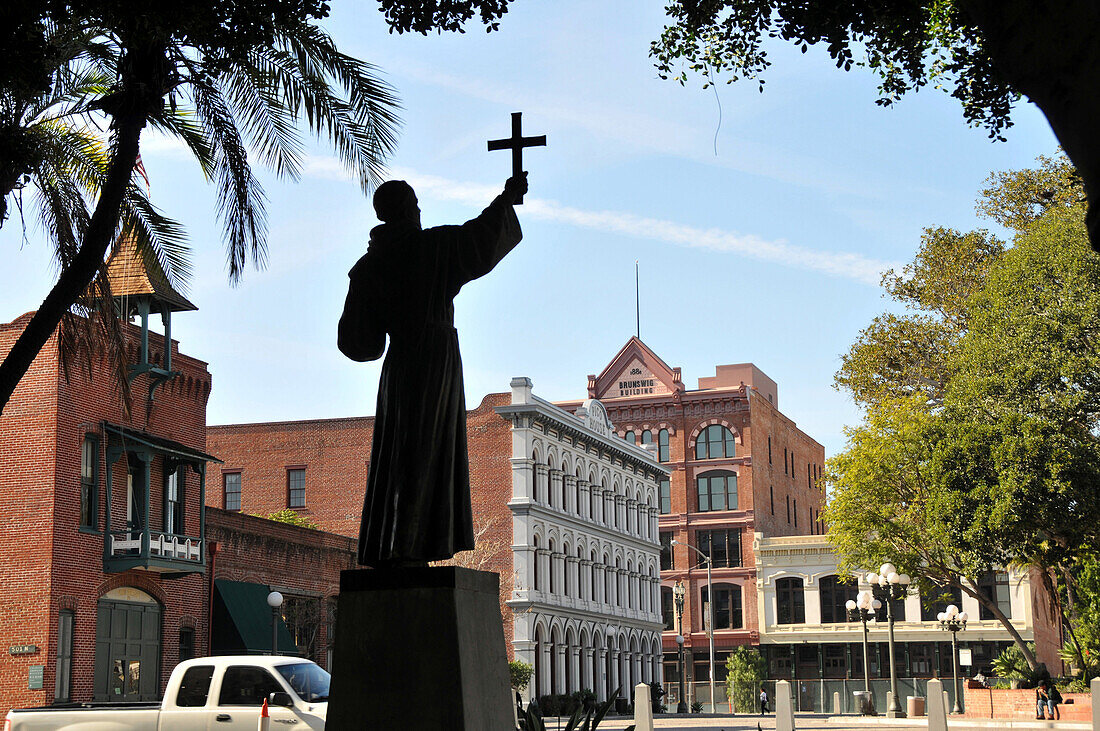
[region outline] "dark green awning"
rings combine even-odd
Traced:
[[[215,591],[211,648],[211,654],[235,654],[270,653],[272,649],[272,610],[266,601],[271,589],[268,585],[215,579]],[[276,614],[276,626],[278,649],[281,654],[295,654],[299,652],[292,636],[280,615]]]

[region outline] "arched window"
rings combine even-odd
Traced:
[[[845,604],[848,600],[855,600],[858,591],[855,583],[841,582],[837,576],[833,575],[820,578],[819,584],[821,623],[841,623],[847,621],[847,612]]]
[[[653,433],[649,430],[645,430],[641,432],[641,443],[644,447],[644,445],[649,444],[653,442]]]
[[[636,444],[636,436],[634,431],[626,431],[623,437],[625,441],[631,444]]]
[[[696,459],[714,459],[735,457],[735,446],[733,433],[723,425],[713,424],[704,429],[696,438]]]
[[[532,589],[541,592],[542,588],[540,581],[539,562],[540,564],[539,547],[539,539],[536,535],[533,542],[534,548],[533,574]]]
[[[554,552],[554,541],[550,540],[548,545],[549,561],[548,560],[549,565],[548,590],[550,594],[554,594],[555,590]]]
[[[777,624],[805,624],[805,614],[803,584],[803,579],[790,577],[776,580],[777,612]]]
[[[604,592],[604,603],[609,604],[613,603],[614,592],[613,588],[614,576],[614,572],[610,565],[608,554],[604,554],[603,561],[605,581]]]
[[[715,603],[713,608],[714,630],[739,629],[743,626],[742,617],[741,588],[739,584],[714,584]],[[704,628],[709,616],[708,595],[705,585],[701,590],[701,595],[704,611]]]
[[[670,458],[669,451],[669,433],[668,429],[661,429],[658,434],[658,454],[660,462],[668,462]]]
[[[722,510],[733,510],[738,508],[737,485],[737,475],[729,471],[714,470],[700,474],[697,478],[698,510],[702,512]]]
[[[590,568],[591,588],[591,594],[589,598],[592,601],[598,601],[597,582],[597,567],[596,562],[597,558],[596,553],[593,549],[590,559],[592,564]]]

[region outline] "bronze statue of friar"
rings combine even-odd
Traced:
[[[389,335],[389,347],[382,367],[358,551],[358,563],[378,568],[422,565],[474,548],[466,433],[464,387],[453,301],[463,285],[488,273],[520,242],[522,234],[514,206],[528,189],[525,171],[508,179],[501,194],[477,217],[461,225],[422,229],[417,197],[406,181],[390,181],[379,186],[374,195],[375,212],[382,223],[371,231],[367,253],[351,268],[349,290],[339,325],[338,346],[351,360],[368,361],[382,357]]]

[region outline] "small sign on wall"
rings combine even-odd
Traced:
[[[965,666],[972,666],[972,650],[968,648],[959,648],[959,664]]]
[[[14,656],[17,655],[26,655],[38,653],[38,646],[31,644],[25,644],[23,645],[14,645],[9,647],[9,654]]]
[[[44,665],[29,665],[28,682],[28,689],[37,690],[43,688],[44,669]]]

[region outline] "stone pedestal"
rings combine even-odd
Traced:
[[[338,603],[330,701],[326,725],[327,731],[351,731],[405,729],[459,731],[497,731],[514,727],[507,659],[500,612],[498,574],[453,567],[436,567],[383,570],[351,570],[342,572]]]

